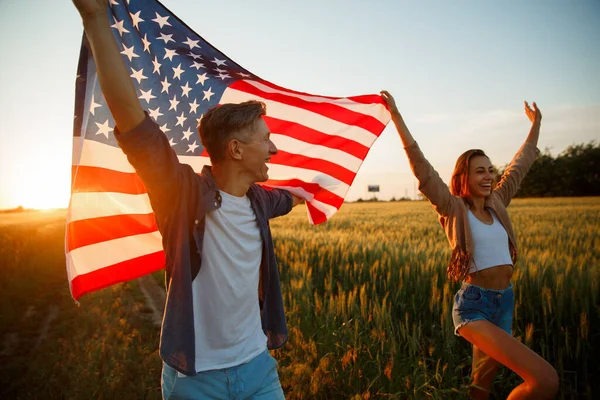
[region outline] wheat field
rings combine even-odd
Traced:
[[[292,215],[272,221],[291,335],[289,344],[278,352],[281,379],[290,398],[461,398],[469,382],[471,348],[465,340],[454,336],[451,312],[453,296],[460,285],[449,283],[444,274],[450,251],[436,214],[427,202],[346,204],[330,223],[312,228],[304,227],[304,210],[294,210]],[[561,379],[560,398],[591,398],[592,387],[600,376],[600,289],[600,198],[581,199],[537,199],[515,200],[509,210],[519,243],[520,255],[513,282],[515,287],[515,311],[514,334],[555,366]],[[504,398],[519,381],[516,375],[505,369],[493,388],[498,398]]]
[[[446,280],[444,273],[450,250],[433,208],[427,202],[346,203],[329,223],[314,227],[308,225],[305,210],[299,206],[288,215],[271,221],[290,335],[287,345],[273,353],[278,360],[281,381],[288,399],[463,399],[469,384],[471,348],[465,340],[454,336],[451,316],[452,298],[459,286]],[[157,353],[159,329],[152,325],[148,308],[135,280],[84,296],[79,307],[69,297],[63,254],[64,216],[58,215],[55,224],[0,224],[0,332],[3,343],[0,353],[0,397],[15,399],[160,399],[160,360]],[[509,209],[521,251],[513,280],[515,288],[515,308],[514,335],[548,360],[557,370],[561,381],[559,399],[591,399],[600,394],[600,198],[515,199]],[[504,368],[493,385],[494,398],[503,399],[520,380],[515,374]],[[162,272],[152,275],[162,284]]]

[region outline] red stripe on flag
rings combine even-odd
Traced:
[[[154,218],[154,214],[124,214],[111,216],[94,218],[69,222],[67,228],[67,252],[81,247],[115,239],[136,235],[154,232],[158,230]]]
[[[313,223],[316,225],[327,221],[327,217],[326,214],[311,204],[310,203],[306,203],[308,209],[312,219]]]
[[[289,121],[267,116],[263,117],[272,133],[280,134],[312,144],[319,145],[334,149],[343,151],[356,157],[362,160],[365,158],[369,150],[369,148],[352,140],[339,136],[329,135],[307,127]]]
[[[276,155],[272,156],[270,163],[306,169],[317,171],[331,176],[349,185],[351,185],[356,173],[330,161],[308,157],[303,155],[288,153],[284,151],[279,151]]]
[[[372,105],[373,103],[385,105],[385,103],[381,95],[375,94],[364,95],[356,96],[342,97],[338,97],[319,95],[312,94],[304,92],[296,91],[286,88],[277,85],[267,81],[259,80],[260,83],[271,88],[278,90],[283,91],[294,94],[334,100],[347,99],[357,103]]]
[[[99,192],[103,191],[130,194],[142,194],[148,192],[139,177],[136,173],[129,173],[103,168],[87,166],[72,166],[72,172],[75,177],[73,193],[82,192]]]
[[[350,110],[335,104],[324,102],[312,102],[292,96],[287,96],[280,93],[272,93],[264,91],[244,81],[237,81],[229,87],[241,91],[260,97],[307,110],[348,125],[357,126],[377,135],[384,129],[385,125],[375,118],[371,116]]]
[[[76,300],[85,294],[104,288],[117,283],[120,283],[137,278],[164,268],[165,262],[164,251],[157,252],[134,258],[115,264],[107,266],[89,273],[76,276],[71,282],[72,295]]]

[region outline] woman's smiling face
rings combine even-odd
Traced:
[[[469,195],[472,197],[486,197],[491,194],[493,181],[495,176],[495,170],[488,157],[482,156],[475,156],[470,160],[468,180]]]

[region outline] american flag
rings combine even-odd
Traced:
[[[203,114],[212,106],[255,99],[267,103],[266,122],[279,153],[271,158],[269,169],[270,179],[263,185],[287,189],[306,200],[309,222],[318,224],[328,220],[341,206],[358,170],[372,145],[389,121],[390,116],[379,94],[339,98],[313,95],[283,88],[258,77],[237,64],[203,39],[156,0],[110,0],[110,21],[124,61],[135,85],[142,105],[162,129],[181,162],[191,165],[197,173],[210,161],[202,146],[196,127]],[[139,277],[164,267],[164,252],[145,188],[117,144],[114,135],[115,124],[100,89],[91,52],[84,37],[80,55],[76,88],[72,175],[72,191],[67,220],[66,245],[67,270],[72,294],[75,298],[110,285]]]

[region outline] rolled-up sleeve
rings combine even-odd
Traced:
[[[289,191],[281,189],[261,188],[267,207],[267,218],[269,219],[284,215],[290,212],[293,206],[293,199],[291,194]]]
[[[127,132],[120,132],[116,126],[115,131],[115,136],[121,148],[136,171],[146,188],[155,212],[159,212],[168,207],[170,198],[178,193],[182,174],[186,168],[179,161],[176,154],[171,147],[167,138],[147,113],[142,123],[132,130]]]

